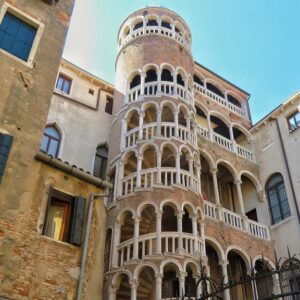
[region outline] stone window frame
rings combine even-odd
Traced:
[[[299,108],[298,108],[287,116],[286,117],[286,118],[288,124],[289,132],[291,133],[298,129],[299,127],[300,129],[300,122],[298,125],[295,118],[296,115],[299,115],[300,118],[300,112]],[[294,119],[296,126],[296,128],[295,126],[294,128],[290,122],[291,119]]]
[[[5,55],[30,68],[33,68],[35,64],[34,63],[34,59],[44,30],[45,26],[42,22],[34,18],[27,14],[23,11],[10,4],[6,2],[5,2],[2,7],[0,13],[0,24],[1,24],[4,17],[7,12],[10,13],[21,20],[30,25],[36,28],[36,33],[27,61],[25,61],[8,52],[3,49],[0,49],[0,53],[5,54]]]
[[[58,72],[55,85],[55,89],[57,92],[70,97],[72,93],[73,89],[74,82],[73,78],[69,75],[63,72]],[[65,79],[65,80],[69,80],[70,82],[69,91],[67,92],[65,92],[57,87],[58,81],[61,77]]]

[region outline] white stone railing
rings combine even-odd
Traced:
[[[169,122],[161,122],[161,136],[165,138],[174,138],[181,139],[182,141],[191,143],[192,145],[196,147],[197,143],[196,137],[193,132],[186,127],[178,124],[178,136],[176,136],[176,124]],[[130,148],[136,146],[138,139],[139,132],[139,128],[137,127],[132,129],[125,133],[124,137],[121,137],[125,140],[123,144],[125,149]],[[158,126],[157,123],[149,123],[143,125],[142,131],[142,141],[153,141],[154,137],[157,136],[157,130]]]
[[[247,218],[244,218],[240,215],[232,211],[220,206],[218,208],[215,204],[208,201],[204,201],[204,212],[205,216],[211,219],[221,221],[230,226],[239,230],[244,231],[259,238],[270,240],[270,235],[268,226],[255,221],[251,220]]]
[[[253,152],[246,148],[241,146],[238,144],[214,132],[210,133],[209,130],[198,125],[197,132],[199,136],[203,137],[208,140],[217,144],[223,148],[233,153],[235,153],[244,158],[250,161],[255,162],[256,162],[255,156]],[[213,139],[211,140],[210,138],[211,134]]]
[[[138,237],[138,256],[141,260],[149,256],[156,254],[156,243],[157,233],[152,233],[144,235]],[[161,249],[162,253],[169,254],[174,254],[178,252],[179,244],[180,232],[161,232]],[[203,241],[199,237],[195,238],[193,234],[182,232],[182,251],[187,255],[199,255],[199,252],[203,249],[202,245]],[[133,238],[121,243],[118,247],[118,266],[121,267],[127,262],[133,259],[134,238]]]
[[[144,97],[148,97],[163,96],[177,97],[189,104],[194,105],[193,95],[187,88],[173,82],[165,81],[155,81],[149,82],[144,84],[144,88],[140,85],[129,90],[125,99],[125,103],[130,103],[138,101],[143,100]],[[173,87],[176,85],[176,88]]]
[[[189,172],[184,170],[180,170],[177,174],[176,168],[166,168],[164,167],[160,169],[160,175],[161,183],[158,182],[158,168],[153,168],[145,169],[140,171],[141,185],[137,187],[137,172],[136,172],[125,177],[121,180],[122,188],[122,196],[130,195],[130,194],[134,193],[136,188],[152,188],[156,185],[162,185],[166,187],[174,185],[181,186],[184,188],[189,189],[195,192],[199,192],[200,190],[199,181],[197,177]]]
[[[226,99],[218,95],[204,87],[199,84],[195,83],[194,84],[194,90],[199,93],[208,97],[212,100],[218,103],[237,114],[238,115],[247,120],[249,120],[248,116],[246,111],[245,111],[241,108],[231,103]]]
[[[165,36],[173,39],[181,44],[185,47],[189,49],[190,49],[190,45],[189,43],[184,37],[174,30],[161,26],[158,25],[154,26],[145,26],[144,24],[144,26],[137,29],[133,30],[121,41],[121,45],[119,45],[119,49],[125,45],[125,44],[134,39],[141,36],[150,35],[156,35]]]

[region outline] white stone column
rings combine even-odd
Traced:
[[[162,219],[162,211],[157,211],[156,214],[156,254],[160,255],[161,253],[161,235]]]
[[[173,75],[173,81],[174,89],[174,93],[173,91],[174,96],[177,96],[177,74],[175,73],[171,74]]]
[[[197,229],[197,217],[196,215],[192,217],[192,229],[195,241],[194,242],[194,252],[197,253],[199,252],[198,236]]]
[[[210,141],[214,142],[212,141],[214,141],[213,134],[214,133],[211,125],[210,115],[207,116],[208,129],[209,133],[209,137]]]
[[[243,199],[241,187],[242,181],[240,180],[235,180],[235,183],[237,191],[238,199],[239,203],[240,213],[242,216],[245,216],[244,202]]]
[[[228,283],[228,273],[227,271],[228,261],[222,261],[220,264],[222,268],[223,278],[224,276],[224,282],[225,284]],[[229,289],[225,289],[223,293],[224,299],[225,300],[230,300],[230,293]]]
[[[118,268],[118,247],[120,240],[120,233],[121,225],[119,221],[120,220],[116,220],[114,227],[113,238],[114,236],[113,244],[113,248],[112,263],[112,267],[114,268]]]
[[[161,291],[162,285],[162,279],[163,275],[161,274],[157,274],[156,277],[156,300],[161,300],[162,295]]]
[[[139,154],[137,157],[137,173],[136,186],[137,188],[141,187],[141,178],[142,162],[143,156]]]
[[[161,28],[162,20],[160,19],[157,20],[158,26],[158,31],[160,35],[161,33]]]
[[[136,280],[132,280],[131,283],[131,300],[137,300],[137,287],[138,285]]]
[[[157,184],[161,184],[161,162],[162,154],[160,150],[158,150],[157,153]]]
[[[198,163],[196,167],[197,179],[197,189],[200,195],[201,193],[202,195],[201,180],[201,165],[199,164]]]
[[[143,139],[143,128],[144,116],[145,116],[144,112],[141,111],[139,114],[139,128],[138,139],[141,140]]]
[[[128,121],[127,119],[123,119],[122,121],[121,136],[121,149],[122,151],[125,147],[126,149],[126,139],[125,134],[126,136],[127,130]]]
[[[124,177],[124,163],[121,159],[118,164],[119,165],[117,183],[117,196],[121,196],[122,194],[122,181]]]
[[[146,32],[146,26],[147,22],[146,24],[147,20],[145,18],[143,21],[143,34],[147,33]]]
[[[179,123],[178,119],[179,115],[179,111],[177,110],[174,111],[174,115],[175,131],[175,137],[179,137]]]
[[[182,225],[183,213],[182,211],[178,211],[176,215],[177,217],[177,227],[179,235],[178,246],[178,251],[179,253],[183,251],[183,234]]]
[[[109,289],[109,300],[118,300],[116,299],[117,289],[115,287],[110,286]]]
[[[176,183],[179,184],[180,184],[180,153],[178,154],[176,154]]]
[[[134,220],[134,237],[133,254],[133,259],[138,259],[138,249],[139,231],[140,219],[139,217],[135,217]]]
[[[145,95],[144,94],[145,81],[146,73],[145,72],[141,72],[140,77],[141,75],[141,96]]]
[[[230,139],[231,141],[233,146],[233,150],[236,154],[237,152],[237,148],[236,143],[234,137],[233,131],[233,127],[231,123],[229,127]]]
[[[157,72],[157,76],[158,88],[157,86],[158,90],[157,88],[157,94],[161,94],[161,75],[162,71],[160,70],[158,70]]]
[[[161,121],[162,109],[159,107],[156,112],[157,114],[157,136],[161,136]]]
[[[219,205],[220,205],[220,200],[218,187],[217,172],[218,172],[217,168],[213,168],[211,171],[211,172],[213,179],[214,192],[216,204]]]
[[[187,272],[180,272],[179,279],[179,296],[182,297],[185,295],[185,278],[187,274],[185,273]]]

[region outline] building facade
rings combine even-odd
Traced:
[[[247,93],[194,61],[191,51],[191,32],[183,19],[170,10],[159,7],[148,7],[132,13],[122,24],[118,34],[118,52],[116,60],[116,75],[112,126],[110,134],[107,180],[114,183],[114,195],[107,207],[107,227],[105,251],[105,280],[104,299],[114,300],[131,299],[172,299],[177,296],[201,294],[201,287],[196,291],[196,281],[200,271],[200,261],[209,275],[219,282],[224,275],[225,283],[251,271],[249,266],[261,264],[263,255],[271,268],[273,257],[273,247],[267,225],[262,222],[266,219],[267,205],[254,152],[253,137],[250,131],[251,121]],[[228,290],[223,295],[225,299],[254,299],[254,295],[263,296],[266,291],[257,284],[234,288],[230,294]]]
[[[256,150],[256,155],[260,168],[261,182],[265,189],[267,197],[269,210],[269,216],[266,216],[264,222],[270,226],[271,239],[276,243],[274,245],[279,257],[286,256],[288,246],[291,253],[300,253],[300,239],[299,232],[300,216],[299,212],[300,202],[300,191],[299,148],[300,134],[299,130],[300,124],[300,96],[298,92],[256,124],[251,131],[254,137]]]

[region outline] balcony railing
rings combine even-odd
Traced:
[[[156,244],[157,246],[157,233],[151,233],[138,237],[138,256],[140,259],[144,259],[157,253]],[[182,250],[184,254],[192,256],[196,256],[203,251],[203,240],[198,237],[196,238],[193,234],[187,233],[182,233]],[[163,232],[160,234],[161,240],[161,252],[164,254],[177,254],[179,245],[180,233],[178,232]],[[123,267],[126,262],[130,261],[133,257],[134,237],[118,245],[118,266]]]
[[[218,103],[230,110],[236,114],[247,120],[249,119],[246,111],[245,111],[241,108],[231,103],[227,100],[204,87],[199,84],[195,83],[194,84],[194,89],[197,93],[201,94]]]
[[[168,168],[162,167],[160,170],[160,174],[158,174],[158,168],[152,168],[141,170],[140,174],[141,180],[141,185],[137,187],[137,172],[129,175],[123,178],[121,182],[122,186],[121,196],[126,196],[134,193],[136,188],[152,188],[155,186],[161,185],[166,187],[176,185],[196,192],[200,191],[199,181],[197,177],[189,172],[184,170],[177,172],[176,168]],[[159,183],[157,182],[160,175],[161,182]]]
[[[165,36],[173,39],[187,48],[190,49],[190,45],[189,43],[184,37],[174,30],[170,29],[160,26],[143,26],[143,27],[133,30],[123,39],[121,43],[120,48],[122,47],[130,41],[138,37],[148,35],[156,35]]]
[[[178,135],[176,135],[176,124],[169,122],[161,122],[161,137],[166,139],[175,138],[182,140],[184,142],[189,142],[195,147],[197,146],[197,142],[196,137],[193,132],[186,127],[182,125],[178,125]],[[158,127],[157,123],[149,123],[143,125],[142,130],[142,141],[147,141],[145,142],[153,141],[154,137],[157,136]],[[124,142],[123,144],[125,149],[130,148],[136,146],[138,140],[139,132],[139,128],[137,127],[128,131],[124,136]]]
[[[202,127],[198,125],[198,127],[197,131],[199,136],[203,137],[207,140],[213,142],[217,144],[221,147],[233,153],[235,153],[244,158],[252,162],[256,162],[255,156],[253,152],[246,148],[238,144],[237,144],[230,140],[212,131],[211,134],[207,129]],[[210,135],[212,135],[212,139],[210,139]]]
[[[254,221],[247,218],[244,218],[240,215],[232,211],[222,207],[218,207],[214,204],[208,201],[204,201],[204,210],[205,216],[211,219],[222,221],[229,226],[248,233],[259,238],[270,240],[270,235],[268,226]]]
[[[153,97],[158,96],[167,96],[179,98],[187,103],[192,105],[194,104],[193,99],[192,93],[186,88],[178,84],[174,84],[173,82],[165,81],[156,81],[152,82],[144,83],[144,88],[140,85],[129,90],[126,100],[127,103],[137,102],[135,101],[143,100],[143,97],[147,97],[149,96]]]

